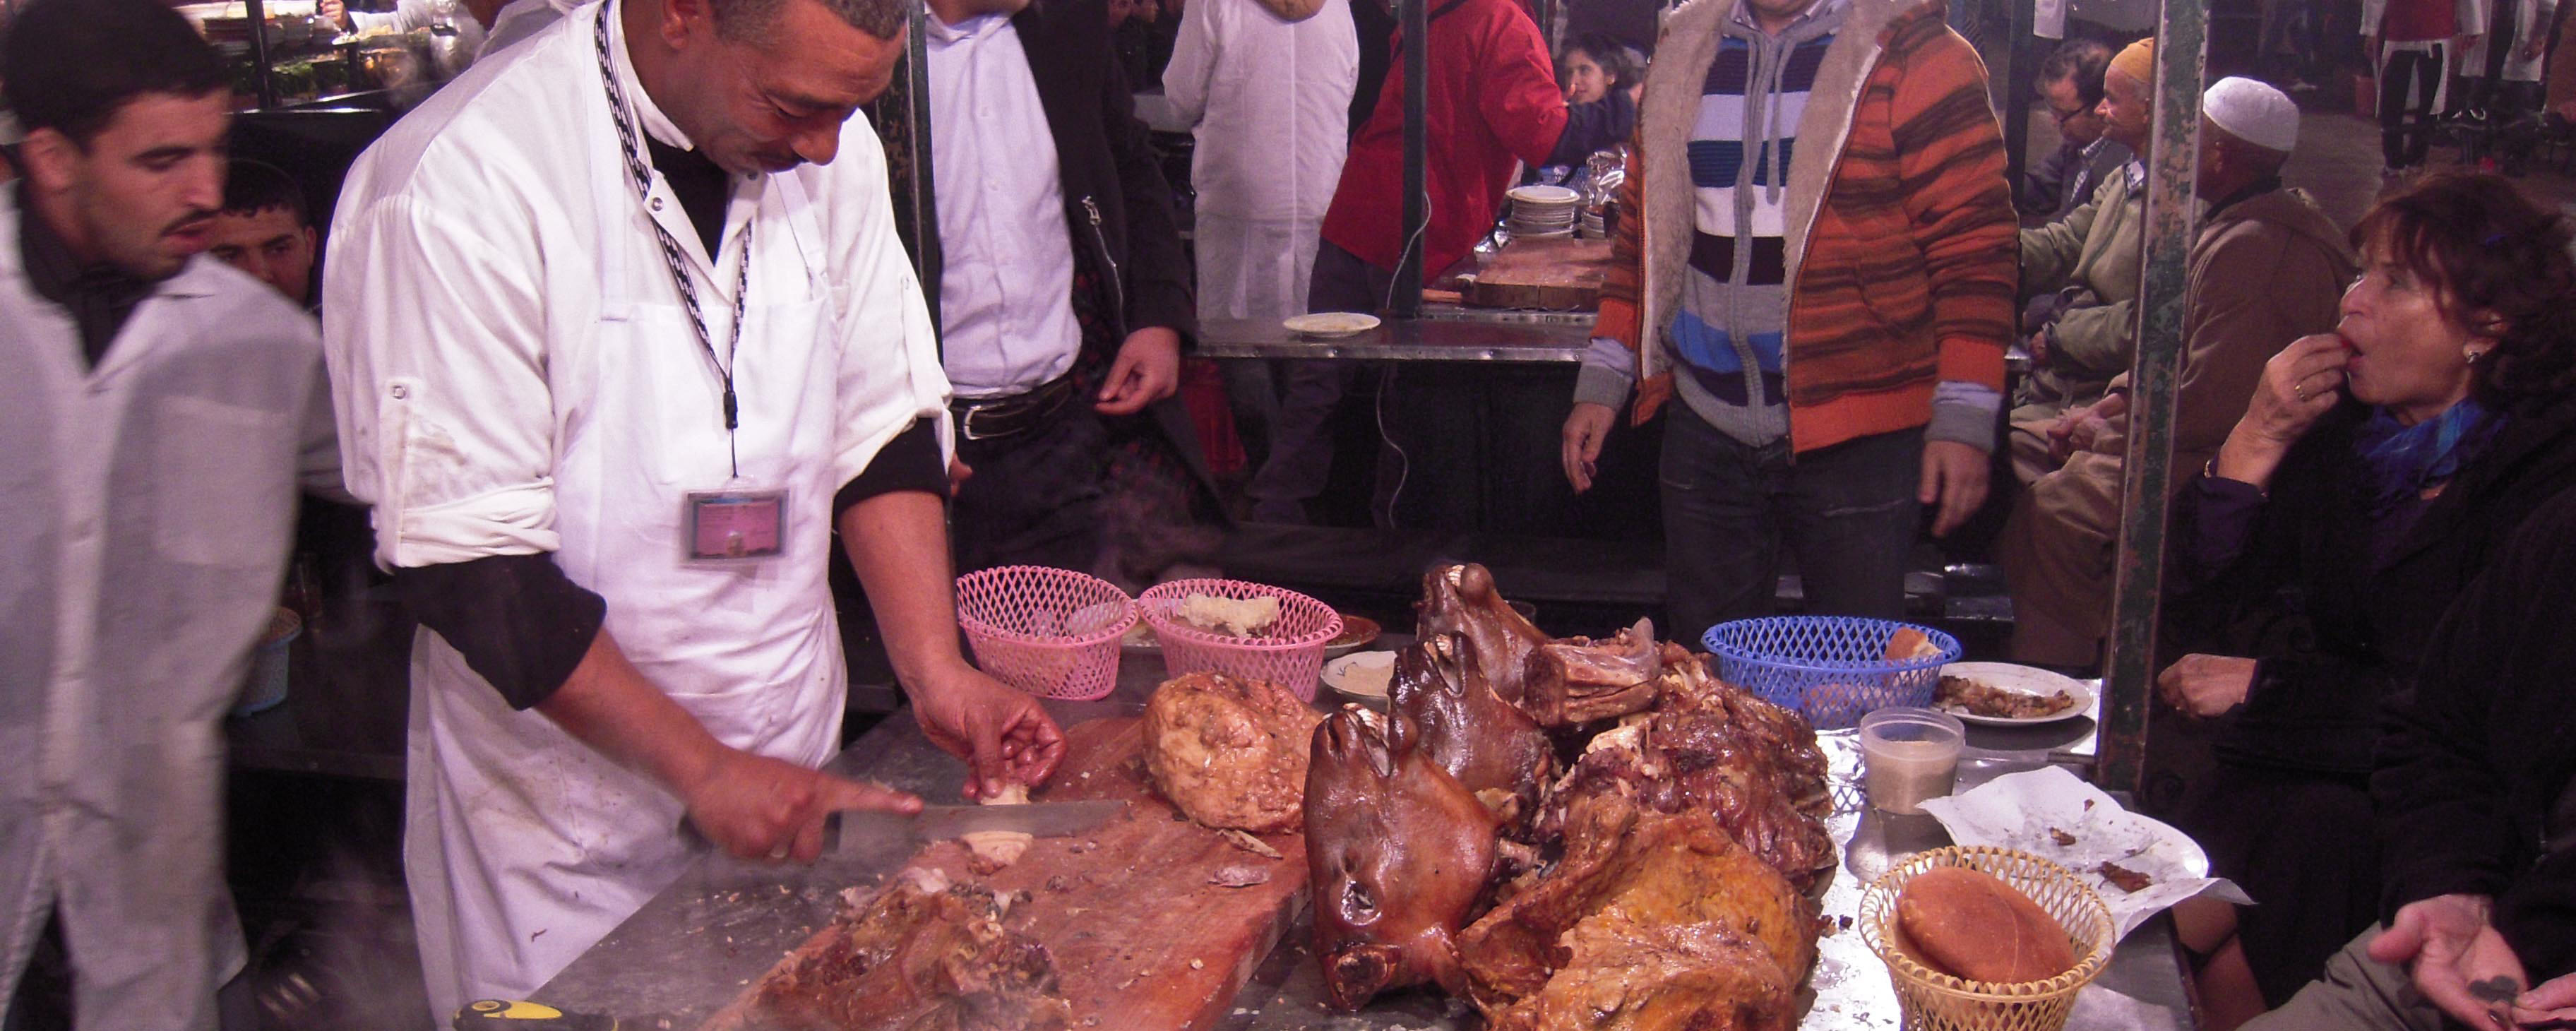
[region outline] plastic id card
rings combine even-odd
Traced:
[[[786,490],[730,490],[686,493],[683,516],[684,559],[692,563],[756,561],[777,558],[785,553],[788,494]]]

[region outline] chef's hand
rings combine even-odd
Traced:
[[[2186,655],[2162,672],[2157,679],[2157,694],[2169,705],[2198,718],[2216,718],[2245,701],[2256,667],[2256,659],[2193,653]]]
[[[757,860],[811,862],[820,854],[823,819],[827,813],[847,809],[870,809],[903,813],[917,812],[922,805],[917,797],[880,786],[846,780],[777,759],[725,747],[716,753],[704,773],[682,791],[689,821],[720,848],[738,857]]]
[[[1954,441],[1932,440],[1924,443],[1918,501],[1926,506],[1939,505],[1932,529],[1934,536],[1945,536],[1975,514],[1986,498],[1988,486],[1989,454],[1971,445]]]
[[[2490,922],[2491,900],[2480,895],[2445,895],[2417,901],[2400,908],[2391,927],[2368,943],[2367,954],[2378,962],[2407,965],[2415,989],[2445,1013],[2471,1027],[2508,1031],[2512,1025],[2504,1015],[2513,999],[2522,995],[2528,979],[2521,963]],[[2483,983],[2493,987],[2511,986],[2499,1002],[2478,998],[2471,986]]]
[[[339,26],[342,31],[350,31],[351,21],[347,14],[344,0],[318,0],[316,7],[316,15],[328,20]]]
[[[1563,425],[1561,453],[1562,467],[1575,493],[1589,491],[1597,471],[1597,460],[1617,415],[1614,408],[1596,403],[1576,402]]]
[[[1176,331],[1165,327],[1149,327],[1130,334],[1123,343],[1111,367],[1095,404],[1095,410],[1104,415],[1127,415],[1136,413],[1147,405],[1172,395],[1177,389],[1180,364],[1180,340]]]
[[[1039,786],[1053,773],[1066,748],[1060,731],[1034,697],[1001,683],[962,663],[912,694],[917,717],[927,737],[941,749],[969,760],[970,772],[963,792],[971,799],[990,797],[1011,783]]]
[[[2211,468],[2218,475],[2264,488],[2287,452],[2327,412],[2337,404],[2351,350],[2339,334],[2327,333],[2300,338],[2269,359],[2244,415],[2231,430]]]
[[[2553,979],[2526,993],[2514,1002],[2513,1018],[2517,1023],[2526,1025],[2546,1023],[2553,1021],[2576,1021],[2576,974],[2569,974]]]

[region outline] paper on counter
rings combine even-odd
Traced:
[[[2121,938],[2158,911],[2200,894],[2241,905],[2253,901],[2229,881],[2207,877],[2207,856],[2189,837],[2169,825],[2126,811],[2105,793],[2059,766],[2004,775],[1961,795],[1925,801],[1923,810],[1937,819],[1958,845],[1985,845],[2019,850],[2057,862],[2095,889],[2107,904]],[[2097,871],[2105,861],[2147,876],[2153,882],[2133,894],[2111,884]],[[2073,844],[2060,844],[2052,829],[2073,837]]]

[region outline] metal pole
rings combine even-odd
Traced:
[[[2108,789],[2136,791],[2142,780],[2156,654],[2157,614],[2166,546],[2166,502],[2170,493],[2175,395],[2184,348],[2183,331],[2187,257],[2195,229],[2195,180],[2209,0],[2166,0],[2158,33],[2153,136],[2150,140],[2138,341],[2131,387],[2129,450],[2124,465],[2124,505],[2096,780]]]
[[[940,283],[943,261],[935,198],[932,125],[927,67],[928,5],[916,4],[912,12],[905,53],[903,75],[897,87],[902,92],[899,116],[908,122],[904,138],[909,154],[909,232],[918,282],[935,329],[941,326]]]
[[[2003,80],[2003,122],[2007,151],[2009,181],[2018,189],[2026,163],[2030,108],[2035,92],[2035,83],[2028,80],[2036,71],[2036,62],[2024,60],[2035,46],[2035,10],[2037,0],[2008,0],[2007,38],[2001,52],[2001,67],[1998,73]]]
[[[1425,107],[1428,84],[1427,0],[1398,0],[1404,45],[1404,162],[1403,245],[1393,277],[1390,315],[1406,319],[1418,314],[1423,279],[1422,250],[1429,206],[1426,193],[1427,133]]]
[[[271,73],[269,49],[265,31],[265,16],[263,0],[245,0],[245,14],[250,27],[250,55],[255,67],[257,87],[256,95],[259,108],[270,109],[278,106],[279,98]]]

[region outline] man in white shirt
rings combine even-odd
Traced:
[[[917,806],[917,800],[816,772],[838,743],[847,678],[825,575],[835,530],[867,591],[896,672],[932,740],[971,759],[969,797],[1044,779],[1062,755],[1062,736],[1033,699],[975,672],[959,655],[941,515],[950,431],[928,315],[893,228],[881,150],[856,108],[889,85],[910,10],[901,0],[605,0],[482,63],[394,126],[350,171],[325,257],[325,334],[354,491],[375,505],[379,560],[425,628],[414,650],[405,865],[430,997],[439,1022],[470,998],[523,995],[542,984],[705,854],[681,835],[682,822],[738,857],[811,860],[829,810]]]
[[[928,36],[932,166],[940,231],[942,359],[956,390],[960,459],[973,472],[959,487],[953,512],[961,570],[1025,563],[1101,572],[1115,579],[1150,582],[1171,526],[1188,521],[1206,475],[1189,423],[1176,398],[1182,343],[1196,328],[1187,268],[1175,227],[1170,193],[1110,47],[1107,13],[1099,0],[930,0]]]
[[[1194,236],[1201,316],[1271,321],[1303,313],[1323,215],[1332,198],[1348,147],[1347,112],[1358,74],[1358,44],[1348,0],[1290,5],[1259,0],[1198,0],[1187,5],[1163,86],[1175,111],[1194,125],[1192,183],[1196,196]],[[1256,465],[1266,456],[1267,427],[1277,408],[1266,362],[1228,362],[1224,368],[1240,431]]]

